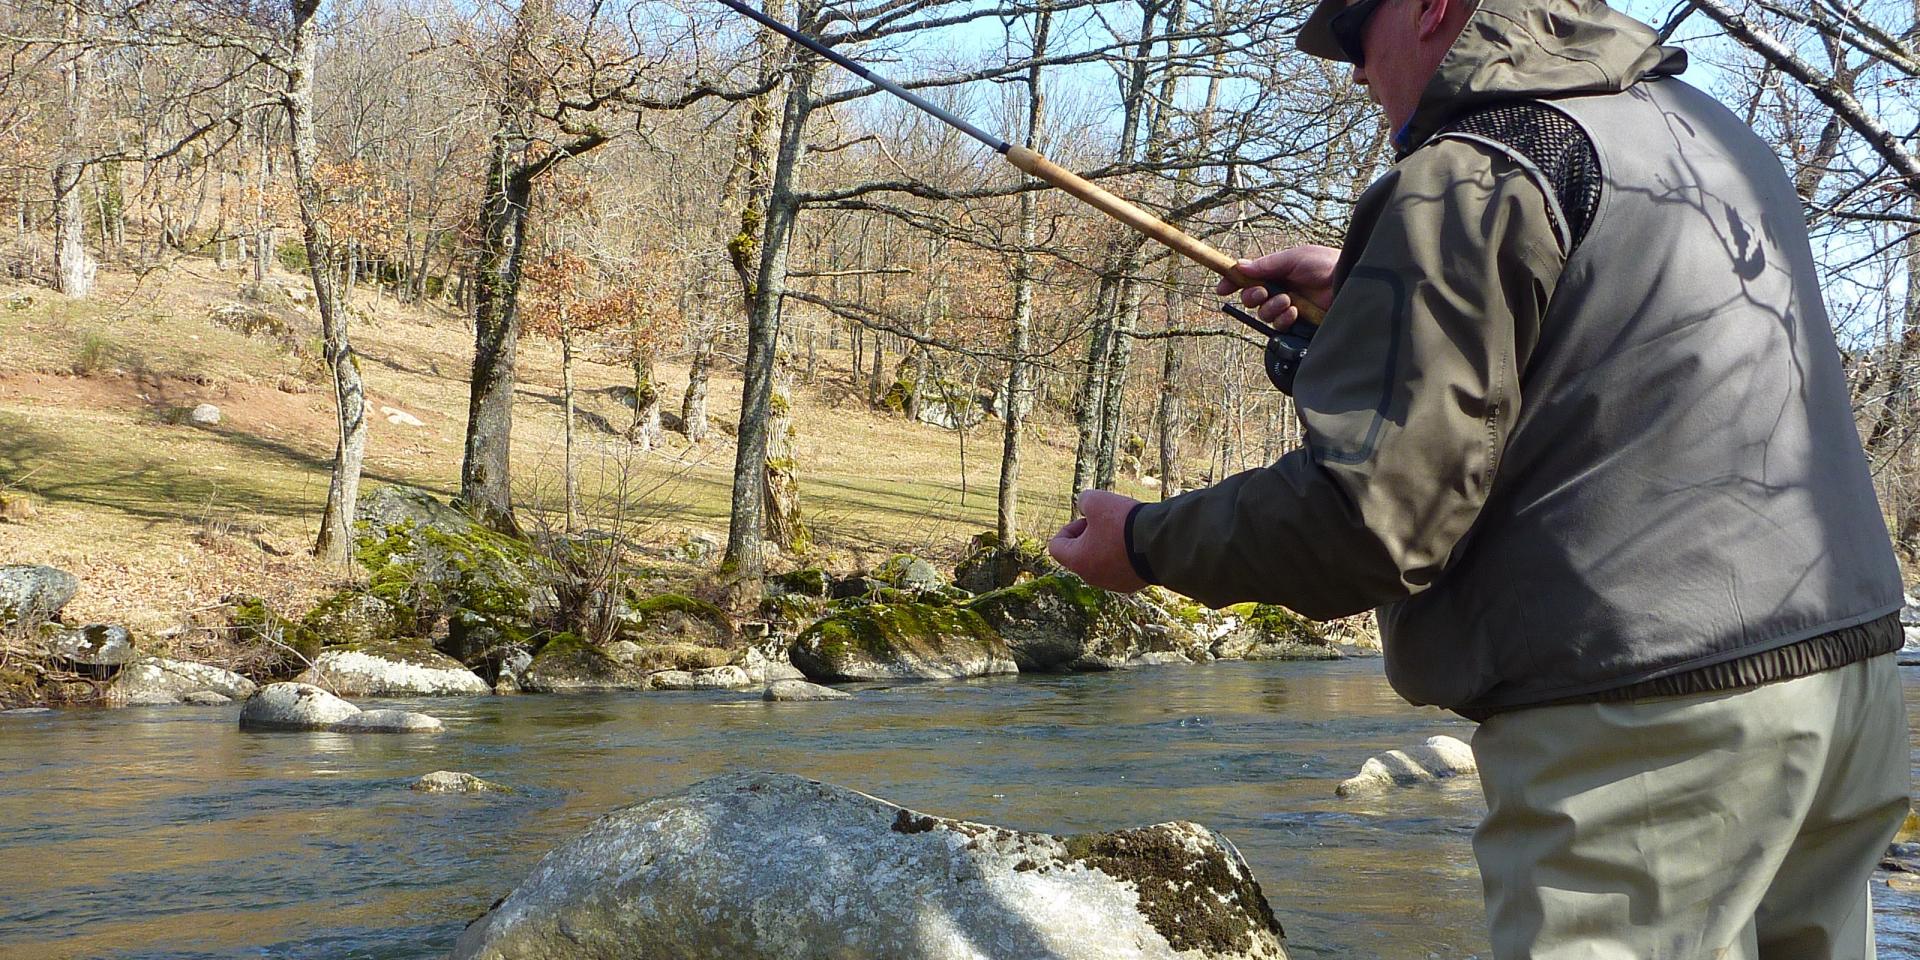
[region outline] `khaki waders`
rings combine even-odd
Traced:
[[[1537,707],[1498,715],[1481,724],[1472,741],[1490,811],[1474,836],[1496,960],[1856,960],[1875,956],[1868,879],[1908,809],[1912,757],[1900,675],[1890,654],[1801,678],[1736,691],[1638,701]]]

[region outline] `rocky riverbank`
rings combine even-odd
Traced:
[[[677,593],[649,578],[644,553],[614,534],[590,533],[575,538],[517,539],[482,528],[452,506],[420,490],[386,486],[361,498],[354,551],[362,579],[298,615],[277,611],[252,596],[228,597],[219,633],[226,656],[202,663],[112,624],[66,624],[60,612],[82,585],[68,573],[46,567],[0,566],[0,633],[10,638],[0,668],[0,707],[74,701],[108,704],[214,703],[248,699],[261,684],[293,680],[345,698],[715,689],[763,690],[776,681],[936,680],[1028,672],[1097,671],[1222,659],[1331,659],[1344,654],[1325,629],[1277,607],[1247,605],[1214,612],[1155,588],[1130,597],[1098,591],[1052,564],[1036,542],[1003,545],[982,537],[949,577],[923,559],[904,554],[848,575],[803,566],[770,577],[758,603],[725,607],[703,597],[701,583]],[[674,547],[689,557],[711,558],[710,544],[694,541]]]

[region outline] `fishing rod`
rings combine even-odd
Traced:
[[[1272,295],[1286,292],[1279,284],[1252,279],[1241,270],[1235,258],[1169,224],[1090,181],[1050,161],[1033,150],[1009,143],[862,66],[852,59],[738,0],[719,0],[722,4],[821,56],[993,149],[1016,168],[1073,196],[1123,224],[1229,280],[1238,287],[1262,286]],[[1303,297],[1291,298],[1300,319],[1285,329],[1277,329],[1231,303],[1222,304],[1222,311],[1268,338],[1264,366],[1270,380],[1283,392],[1291,395],[1294,376],[1324,312]]]

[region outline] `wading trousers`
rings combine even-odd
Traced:
[[[1496,960],[1861,960],[1875,956],[1868,879],[1909,808],[1911,748],[1899,672],[1890,654],[1801,678],[1736,691],[1618,703],[1548,706],[1499,714],[1479,726],[1472,743],[1489,809],[1474,837]]]

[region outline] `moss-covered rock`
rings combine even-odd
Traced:
[[[1342,654],[1331,645],[1323,626],[1279,605],[1247,603],[1230,606],[1212,613],[1204,626],[1213,636],[1210,646],[1212,655],[1218,659],[1273,660],[1301,660],[1340,659]]]
[[[891,679],[940,679],[1014,673],[1016,666],[1001,638],[980,616],[964,608],[936,604],[910,603],[867,603],[846,608],[813,624],[795,640],[790,659],[808,678],[820,682]]]
[[[805,568],[768,577],[767,592],[769,597],[792,596],[812,598],[828,598],[831,594],[833,579],[826,571],[819,568]]]
[[[874,579],[888,586],[908,590],[933,591],[945,586],[946,582],[932,564],[909,554],[896,554],[881,564],[870,574]]]
[[[553,636],[542,646],[520,679],[522,688],[535,692],[552,693],[596,692],[651,689],[647,674],[610,656],[607,652],[572,633],[561,633]]]
[[[234,641],[244,647],[255,648],[255,659],[262,664],[262,672],[271,677],[291,676],[306,668],[320,652],[321,644],[319,636],[307,630],[302,623],[280,615],[261,598],[249,595],[237,594],[228,598],[230,632]]]
[[[301,627],[323,647],[359,644],[409,635],[412,625],[405,611],[366,591],[351,589],[338,592],[312,609],[301,620]]]
[[[649,673],[667,670],[694,671],[722,666],[733,662],[735,654],[728,650],[688,643],[673,643],[641,644],[622,641],[608,648],[623,644],[630,648],[622,651],[627,655],[617,658],[639,673]]]
[[[1001,544],[997,536],[988,534],[975,538],[975,549],[955,567],[954,585],[977,594],[986,593],[1012,586],[1024,580],[1066,572],[1046,552],[1044,545],[1034,538],[1020,537],[1010,544]]]
[[[1190,626],[1145,598],[1108,592],[1090,586],[1072,574],[1061,573],[1037,578],[977,597],[966,605],[1001,635],[1022,671],[1111,670],[1148,653],[1180,653],[1188,659],[1205,659],[1204,641]]]
[[[730,647],[735,645],[736,632],[731,618],[713,603],[679,594],[662,594],[656,596],[630,599],[618,613],[618,638],[642,644],[687,643],[716,647]]]
[[[382,487],[361,497],[356,521],[355,555],[368,577],[368,593],[394,607],[416,635],[427,634],[444,618],[449,626],[442,650],[473,667],[530,644],[539,610],[551,606],[552,564],[530,544],[489,530],[426,492],[402,487]]]

